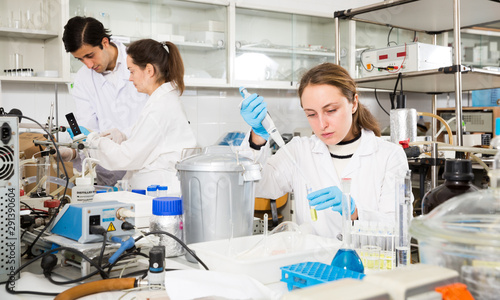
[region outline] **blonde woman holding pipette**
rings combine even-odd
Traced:
[[[401,146],[380,139],[380,129],[378,123],[369,110],[359,102],[355,82],[344,68],[331,63],[324,63],[309,70],[301,79],[298,93],[302,107],[314,134],[310,137],[295,137],[286,146],[288,151],[278,150],[276,154],[269,157],[268,134],[262,123],[267,113],[267,105],[262,97],[256,94],[246,97],[241,106],[240,112],[243,118],[253,128],[241,146],[242,150],[252,150],[251,155],[263,164],[262,177],[256,188],[256,196],[274,199],[292,191],[295,196],[295,211],[298,224],[311,223],[314,233],[322,236],[335,237],[341,232],[342,195],[340,184],[342,178],[351,178],[351,219],[393,223],[395,218],[395,178],[405,175],[408,168],[406,156]],[[311,217],[310,207],[317,209],[317,220]],[[294,162],[286,152],[292,155]]]

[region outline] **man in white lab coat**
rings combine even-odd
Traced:
[[[105,29],[102,23],[93,18],[76,16],[70,19],[64,27],[63,41],[66,50],[85,65],[77,72],[72,93],[76,106],[75,116],[79,125],[110,138],[118,144],[127,139],[132,127],[137,120],[149,96],[138,91],[129,79],[130,73],[127,67],[126,59],[127,55],[125,46],[120,42],[111,40],[109,30]],[[97,173],[98,184],[113,185],[126,173],[121,171],[112,172],[98,166]],[[70,149],[60,150],[64,160],[70,160],[77,157],[76,152]]]
[[[313,68],[304,75],[299,85],[299,95],[302,107],[314,133],[312,137],[296,137],[286,145],[297,165],[293,163],[281,148],[269,160],[265,154],[269,136],[261,123],[267,113],[266,104],[261,96],[254,94],[246,98],[241,105],[241,115],[252,128],[251,134],[242,146],[243,150],[251,148],[260,152],[252,154],[263,164],[262,177],[256,188],[256,196],[275,199],[289,192],[294,192],[296,218],[299,224],[309,223],[316,234],[334,238],[341,232],[342,197],[341,178],[350,178],[351,206],[350,218],[383,223],[388,226],[395,221],[395,179],[404,177],[408,168],[406,156],[401,146],[382,140],[377,122],[368,110],[359,101],[354,81],[343,67],[329,63],[325,63]],[[317,221],[312,221],[309,206],[317,209]]]

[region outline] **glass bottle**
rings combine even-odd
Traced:
[[[153,214],[150,218],[150,230],[158,232],[159,231],[167,232],[184,242],[184,234],[182,198],[178,197],[159,197],[153,199],[152,206],[152,212]],[[165,246],[166,257],[173,257],[183,255],[185,251],[181,244],[171,237],[165,234],[158,234],[160,239],[160,245]]]
[[[341,182],[342,194],[342,225],[343,233],[342,246],[337,252],[331,263],[332,267],[333,266],[352,271],[362,273],[364,272],[364,266],[357,252],[352,248],[351,239],[351,230],[352,226],[351,213],[351,199],[350,192],[351,178],[342,178]]]
[[[433,210],[437,206],[453,197],[457,196],[461,194],[480,190],[470,182],[474,179],[474,175],[472,171],[472,164],[470,160],[462,159],[449,159],[445,161],[445,169],[443,175],[445,182],[427,193],[423,198],[422,203],[422,214],[426,214]]]

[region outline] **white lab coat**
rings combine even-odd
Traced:
[[[127,68],[126,59],[127,55],[125,46],[119,42],[113,41],[118,49],[118,55],[115,70],[115,76],[117,76],[116,85],[106,79],[104,75],[96,72],[84,66],[77,72],[72,93],[76,106],[75,116],[79,125],[96,132],[103,132],[110,129],[115,128],[129,136],[132,127],[138,119],[139,115],[147,101],[148,95],[143,93],[139,93],[131,81],[129,81],[130,73]]]
[[[302,170],[313,191],[336,185],[340,188],[340,178],[351,178],[351,195],[355,202],[360,220],[384,222],[394,222],[395,214],[395,176],[404,176],[408,168],[406,156],[401,147],[376,137],[372,131],[362,130],[360,145],[355,152],[339,178],[327,146],[315,136],[309,137],[295,137],[286,145]],[[274,199],[293,191],[295,198],[295,211],[298,224],[310,223],[315,233],[319,235],[334,238],[341,232],[341,215],[329,209],[318,211],[318,219],[315,223],[311,220],[304,178],[282,150],[266,160],[266,149],[261,149],[261,154],[253,153],[254,157],[263,164],[262,178],[256,186],[256,197],[261,197]],[[249,150],[248,139],[245,139],[241,149]],[[250,154],[246,151],[246,157]]]
[[[141,112],[149,97],[147,94],[139,93],[131,81],[129,81],[130,73],[127,68],[126,59],[127,55],[125,46],[121,42],[112,41],[117,47],[118,53],[114,76],[117,76],[116,84],[108,81],[104,75],[82,65],[75,78],[74,86],[71,92],[76,104],[76,110],[74,114],[79,125],[96,132],[102,132],[116,127],[128,137],[132,127],[137,120]],[[97,171],[97,178],[98,184],[105,185],[114,185],[116,181],[122,178],[125,173],[121,171],[117,171],[113,172],[98,166]],[[78,159],[74,162],[76,167],[80,168],[81,161]]]
[[[196,140],[179,100],[178,91],[169,83],[165,83],[153,92],[141,113],[139,119],[133,127],[129,138],[120,145],[107,138],[100,137],[97,133],[91,133],[88,138],[90,146],[90,156],[99,160],[99,164],[110,170],[128,170],[124,178],[128,180],[133,189],[145,189],[150,184],[168,185],[170,194],[180,194],[180,184],[176,174],[175,164],[181,159],[182,149],[196,147]]]

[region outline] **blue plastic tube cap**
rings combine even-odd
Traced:
[[[183,211],[182,198],[178,197],[158,197],[153,199],[152,206],[152,211],[153,215],[162,216],[182,215]]]
[[[157,190],[159,186],[157,185],[151,185],[147,187],[147,192],[153,192]]]

